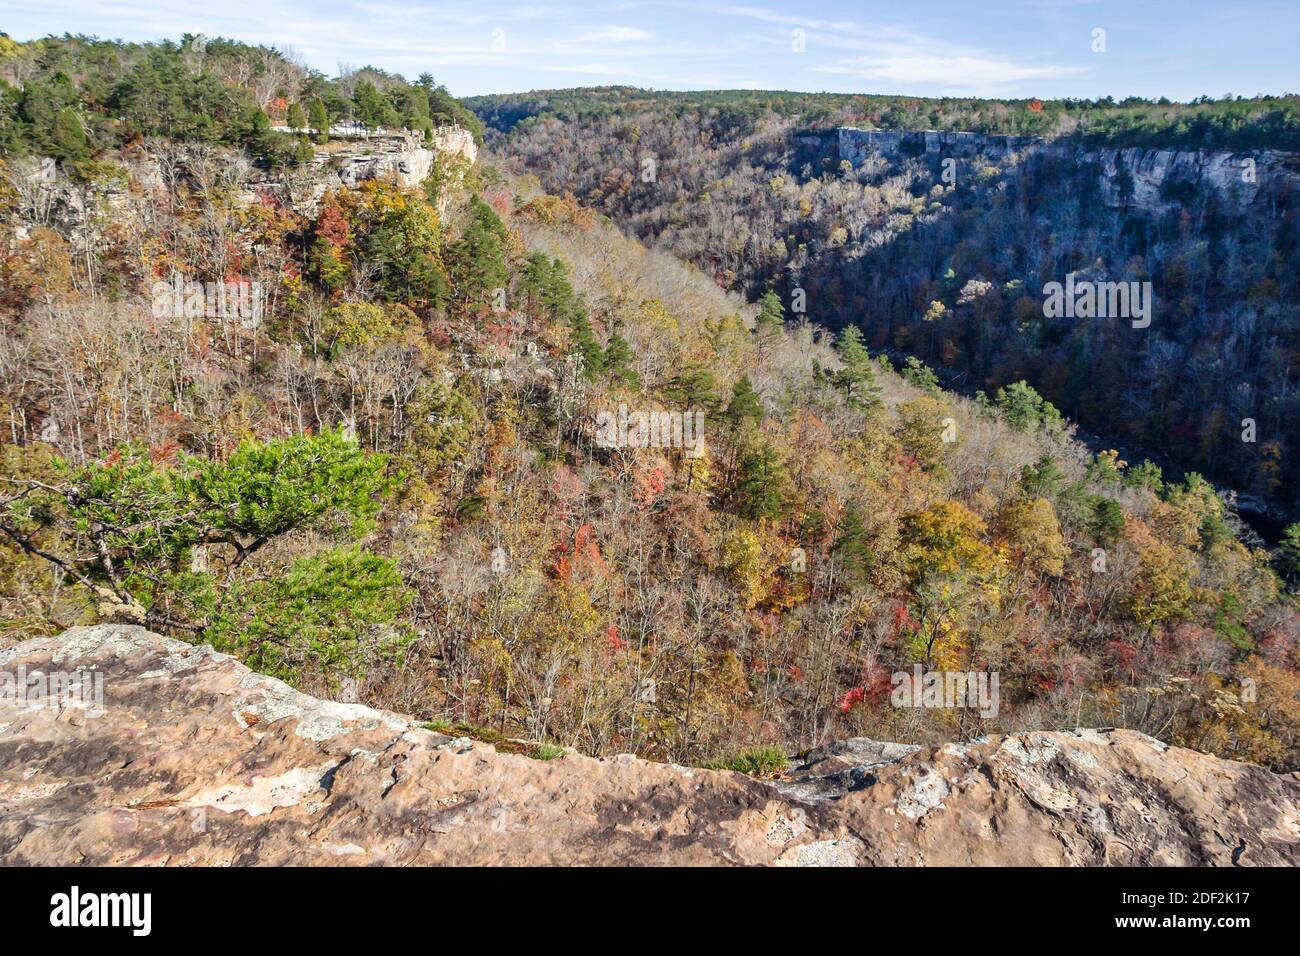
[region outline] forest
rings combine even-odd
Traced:
[[[1071,340],[1018,303],[1048,231],[1067,257],[1159,255],[1161,282],[1217,304],[1255,288],[1242,312],[1190,307],[1183,348],[1237,321],[1245,360],[1271,389],[1285,382],[1288,220],[1265,232],[1206,205],[1139,230],[1087,199],[1095,185],[1024,180],[999,191],[1002,170],[938,195],[920,170],[794,169],[789,130],[815,121],[800,94],[690,102],[654,96],[644,110],[578,111],[594,94],[555,95],[557,114],[525,120],[476,100],[496,155],[472,166],[445,154],[417,187],[379,177],[296,204],[268,191],[246,198],[249,171],[277,148],[256,132],[314,112],[380,125],[477,124],[435,84],[361,71],[327,81],[269,49],[216,42],[133,46],[73,37],[18,43],[4,38],[0,61],[0,646],[95,620],[131,623],[227,652],[308,692],[400,711],[480,739],[520,738],[597,755],[627,752],[685,764],[761,769],[773,747],[788,754],[843,737],[935,742],[1005,730],[1117,726],[1281,770],[1300,769],[1300,616],[1287,582],[1300,568],[1300,532],[1269,554],[1206,479],[1083,445],[1070,419],[1102,394],[1138,429],[1155,413],[1179,428],[1206,411],[1168,345],[1139,360],[1101,337]],[[894,707],[890,674],[919,665],[927,671],[998,672],[998,712]],[[702,415],[704,450],[597,441],[598,420],[617,409]],[[155,309],[156,285],[175,281],[259,289],[259,321],[208,307]],[[1182,403],[1124,400],[1105,363],[1147,367]],[[1180,121],[1227,123],[1237,105],[1179,106]],[[1161,108],[1072,104],[1059,114],[1083,124],[1084,115]],[[951,102],[951,123],[1012,106]],[[957,367],[984,386],[969,395],[945,387]],[[1061,216],[1011,242],[1046,203]],[[658,157],[657,184],[641,182],[640,149]],[[845,321],[865,288],[873,321]],[[807,313],[791,307],[794,277],[808,289]],[[307,133],[287,135],[295,153],[316,147]]]
[[[1025,380],[1100,442],[1155,459],[1179,476],[1194,471],[1276,510],[1278,528],[1300,518],[1300,321],[1297,315],[1300,200],[1293,179],[1241,203],[1180,171],[1161,182],[1156,203],[1134,201],[1134,164],[1149,160],[1157,169],[1171,153],[1134,153],[1138,146],[1238,150],[1228,162],[1253,162],[1295,146],[1296,97],[1173,104],[916,100],[907,105],[878,98],[747,93],[679,94],[577,91],[471,99],[491,131],[492,148],[508,168],[535,172],[549,191],[574,194],[646,243],[672,251],[751,299],[773,290],[789,307],[801,295],[809,318],[832,329],[858,325],[870,350],[926,360],[944,385],[974,397]],[[856,165],[815,144],[833,142],[809,134],[819,125],[871,129],[959,129],[1043,136],[1055,149],[1036,153],[982,151],[944,172],[946,160],[905,154]],[[1101,281],[1151,282],[1159,310],[1155,325],[1138,333],[1123,323],[1084,322],[1044,315],[1042,289],[1071,273]],[[1191,153],[1183,169],[1197,170],[1204,154]]]
[[[705,116],[709,129],[733,137],[751,135],[778,118],[812,129],[851,126],[892,130],[937,130],[1072,138],[1083,143],[1124,147],[1227,149],[1300,149],[1300,96],[1216,97],[1203,96],[1188,104],[1131,97],[1117,101],[1112,97],[1089,100],[946,98],[744,90],[674,92],[610,86],[467,97],[463,102],[492,130],[503,133],[551,120],[592,127],[620,117],[665,120]]]
[[[332,81],[273,48],[253,47],[234,41],[187,34],[178,42],[134,45],[69,34],[20,44],[0,32],[0,151],[12,156],[41,155],[69,163],[73,170],[104,150],[142,142],[146,136],[188,142],[242,146],[254,156],[288,166],[310,159],[309,132],[322,141],[332,123],[357,122],[371,128],[405,128],[428,136],[439,125],[459,125],[481,136],[481,123],[426,72],[414,84],[374,67],[355,69]],[[275,132],[272,126],[288,126],[294,133]]]

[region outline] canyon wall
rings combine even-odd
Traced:
[[[454,126],[437,127],[427,147],[420,135],[403,132],[379,133],[363,139],[334,140],[314,147],[311,161],[298,167],[272,170],[251,163],[241,149],[156,143],[124,150],[114,160],[117,174],[87,182],[75,179],[48,158],[12,162],[13,178],[19,189],[23,223],[16,237],[25,238],[32,226],[48,226],[82,246],[101,223],[144,218],[148,229],[149,203],[137,200],[182,182],[194,189],[234,187],[237,203],[272,202],[309,217],[314,216],[323,195],[336,188],[356,186],[371,179],[393,179],[412,189],[428,178],[439,156],[456,157],[472,165],[477,159],[477,146],[470,131]]]
[[[914,131],[872,131],[841,127],[831,136],[799,136],[806,146],[820,138],[820,149],[858,169],[875,157],[893,161],[917,158],[936,164],[946,158],[1020,161],[1037,154],[1086,165],[1097,164],[1103,173],[1102,194],[1108,205],[1131,205],[1151,212],[1170,208],[1181,195],[1212,188],[1223,201],[1237,206],[1263,201],[1282,189],[1300,189],[1300,155],[1270,150],[1236,153],[1227,151],[1126,148],[1087,148],[1070,141],[1031,137],[960,132]],[[1121,195],[1121,170],[1132,176],[1132,195]]]

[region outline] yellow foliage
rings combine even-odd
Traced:
[[[767,594],[769,586],[775,576],[774,550],[760,533],[745,527],[737,527],[725,535],[720,543],[721,565],[731,582],[740,590],[745,608],[752,608],[761,602]]]
[[[1002,524],[1007,541],[1020,555],[1021,559],[1035,571],[1059,577],[1063,572],[1067,550],[1054,509],[1047,499],[1038,498],[1013,502],[1003,511]]]
[[[903,538],[906,543],[909,569],[914,582],[935,573],[947,575],[984,574],[997,569],[998,554],[981,539],[986,530],[985,522],[962,503],[946,500],[923,511],[908,515],[904,520]]]
[[[1130,590],[1125,602],[1127,610],[1134,620],[1145,627],[1186,618],[1193,594],[1190,582],[1195,571],[1195,564],[1190,555],[1184,551],[1156,541],[1139,552],[1139,568],[1134,576]]]
[[[924,396],[900,405],[898,409],[899,422],[897,432],[899,440],[909,455],[913,456],[921,467],[927,470],[937,470],[942,466],[946,447],[943,440],[944,420],[951,416],[951,408],[947,403],[929,396]]]

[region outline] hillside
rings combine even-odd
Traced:
[[[681,217],[673,228],[690,235],[710,202],[721,250],[736,237],[826,227],[831,207],[870,202],[880,255],[903,255],[917,219],[990,229],[1002,170],[909,212],[925,173],[898,158],[884,168],[800,175],[757,188],[744,176],[636,210],[641,187],[564,195],[565,163],[637,137],[601,127],[589,143],[559,120],[495,146],[503,165],[487,163],[432,84],[328,82],[340,98],[329,120],[374,119],[360,143],[278,131],[270,142],[202,131],[129,127],[120,71],[161,57],[182,79],[242,96],[216,66],[275,64],[264,96],[308,113],[316,81],[263,48],[237,49],[209,64],[174,46],[148,49],[64,39],[5,53],[23,117],[65,69],[87,136],[83,155],[57,154],[33,127],[0,164],[0,633],[7,645],[97,623],[127,623],[226,654],[305,693],[603,758],[623,752],[683,765],[749,768],[849,737],[924,744],[1081,727],[1117,727],[1284,772],[1300,768],[1300,617],[1274,562],[1207,481],[1088,448],[1026,371],[968,397],[948,389],[920,355],[956,327],[979,330],[987,361],[1011,340],[1000,327],[1018,292],[965,293],[977,269],[934,279],[941,247],[915,246],[912,272],[877,271],[881,295],[910,274],[910,304],[949,300],[957,318],[927,322],[884,350],[849,326],[831,333],[827,294],[808,281],[808,313],[735,277],[682,263],[676,242],[648,248],[603,214]],[[994,695],[978,707],[895,696],[896,683],[911,673],[960,676]],[[785,165],[782,126],[747,140],[716,139],[709,155]],[[640,143],[708,133],[696,115],[675,126],[646,121]],[[1121,212],[1100,201],[1082,206],[1111,230]],[[658,180],[674,189],[688,180],[665,160]],[[1278,236],[1234,231],[1234,249]],[[269,144],[288,142],[294,161],[278,162]],[[1095,223],[1075,234],[1106,245]],[[380,125],[391,108],[407,132]],[[1049,329],[1033,355],[1052,355]]]
[[[1295,865],[1300,862],[1300,779],[1163,745],[1139,734],[1115,730],[1020,734],[919,750],[857,739],[793,763],[784,781],[646,762],[626,754],[602,761],[571,754],[530,756],[422,726],[408,717],[309,698],[226,657],[134,628],[105,626],[27,642],[0,654],[4,667],[47,671],[74,667],[107,675],[103,711],[59,720],[50,709],[0,703],[0,858],[11,864],[176,865],[762,865],[795,866],[908,865]],[[803,796],[809,780],[822,784],[818,798]]]
[[[924,359],[947,386],[973,396],[1024,380],[1108,448],[1119,448],[1129,460],[1152,459],[1176,479],[1197,471],[1237,494],[1271,545],[1300,517],[1299,330],[1294,313],[1300,184],[1295,97],[1188,104],[950,100],[750,93],[654,94],[633,90],[572,90],[470,100],[491,130],[492,149],[507,167],[537,174],[548,191],[567,192],[610,216],[632,235],[693,262],[723,286],[756,298],[771,289],[785,305],[832,329],[859,326],[870,350]],[[1044,289],[1072,275],[1089,282],[1149,284],[1152,309],[1135,322],[1046,311]]]

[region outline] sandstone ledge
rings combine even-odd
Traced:
[[[1018,734],[921,749],[859,741],[829,748],[780,783],[623,757],[601,760],[572,755],[544,762],[426,730],[404,716],[311,698],[209,649],[162,638],[136,626],[100,625],[18,645],[0,653],[0,672],[96,670],[104,674],[103,713],[0,699],[0,862],[10,864],[189,865],[528,864],[827,865],[1064,864],[1271,865],[1300,863],[1300,778],[1165,745],[1138,733],[1116,730]]]

